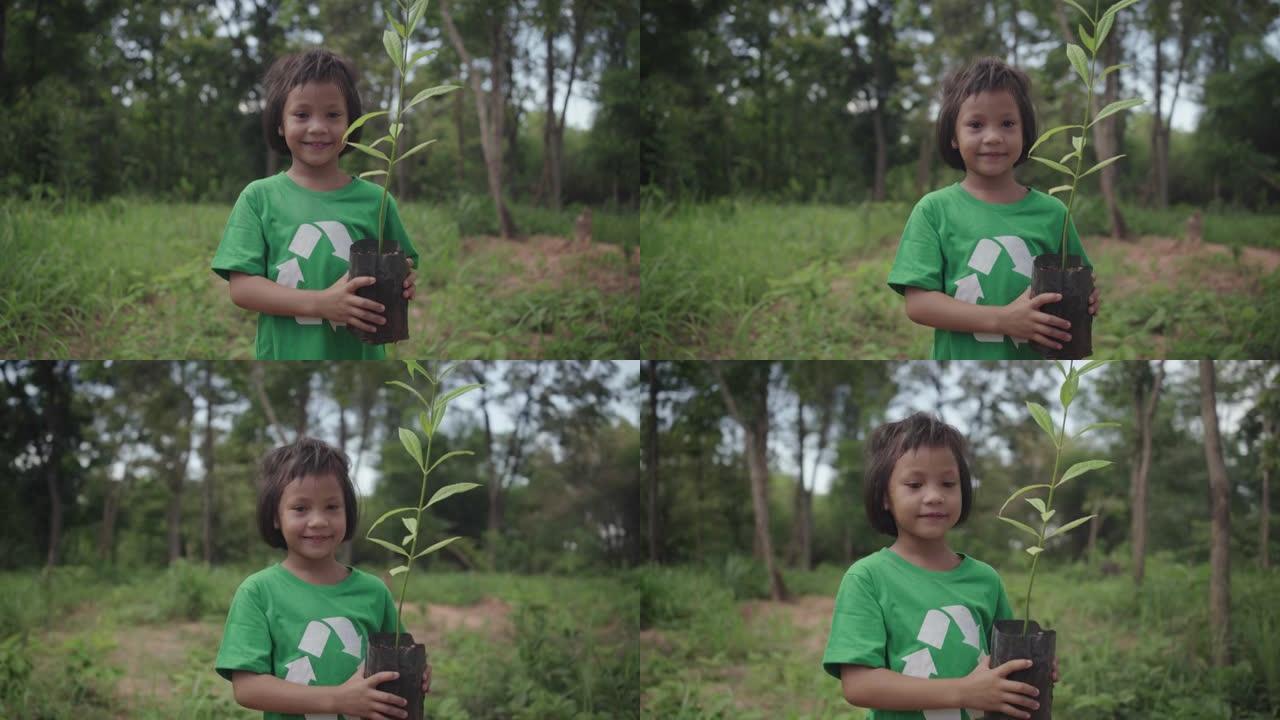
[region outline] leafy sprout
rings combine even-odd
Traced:
[[[1066,367],[1056,363],[1063,376],[1059,397],[1063,407],[1061,423],[1055,427],[1054,419],[1046,408],[1034,402],[1026,403],[1035,422],[1049,437],[1056,451],[1052,476],[1048,484],[1035,484],[1018,489],[1007,499],[998,512],[998,518],[1036,539],[1034,544],[1024,550],[1033,557],[1026,598],[1026,615],[1022,634],[1026,634],[1031,614],[1031,596],[1040,555],[1044,551],[1047,540],[1074,529],[1097,516],[1089,515],[1049,529],[1049,523],[1056,514],[1053,504],[1055,490],[1070,480],[1091,471],[1111,466],[1112,462],[1104,460],[1086,460],[1074,464],[1058,477],[1063,450],[1067,441],[1065,428],[1069,408],[1078,391],[1080,377],[1109,361],[1092,361],[1077,370],[1072,362]],[[1039,529],[1005,516],[1004,512],[1014,500],[1035,491],[1048,489],[1047,498],[1023,497],[1024,501],[1033,507],[1040,517]],[[1121,426],[1115,422],[1100,422],[1088,425],[1072,437],[1077,438],[1089,431],[1102,428]]]
[[[1113,114],[1145,104],[1145,100],[1138,98],[1123,99],[1110,103],[1090,119],[1096,81],[1130,65],[1119,64],[1106,67],[1100,75],[1095,75],[1097,53],[1111,30],[1118,12],[1139,0],[1122,0],[1109,8],[1098,17],[1098,0],[1092,15],[1073,0],[1064,0],[1083,14],[1093,30],[1088,32],[1083,25],[1078,25],[1078,34],[1084,47],[1071,43],[1067,44],[1066,52],[1071,65],[1086,86],[1088,98],[1085,107],[1082,124],[1065,125],[1052,128],[1041,135],[1027,152],[1030,158],[1072,178],[1070,183],[1050,188],[1049,195],[1065,190],[1070,192],[1061,233],[1061,268],[1066,269],[1067,231],[1079,181],[1126,156],[1121,154],[1103,160],[1081,173],[1085,147],[1087,143],[1085,131],[1101,120]],[[1048,139],[1065,130],[1080,130],[1080,135],[1071,135],[1072,150],[1056,161],[1031,154]],[[1066,164],[1075,160],[1074,170]]]
[[[431,506],[453,495],[480,487],[477,483],[464,482],[441,486],[428,501],[426,494],[428,477],[440,464],[452,457],[474,454],[465,450],[451,451],[432,461],[432,440],[446,413],[449,403],[461,396],[482,386],[474,383],[455,388],[441,394],[443,381],[456,366],[446,367],[435,378],[416,361],[405,361],[409,376],[409,382],[391,381],[386,384],[398,387],[414,396],[424,409],[417,415],[422,433],[426,440],[425,449],[417,431],[403,427],[398,428],[399,438],[403,447],[422,472],[419,502],[416,506],[395,508],[386,512],[371,525],[365,538],[403,557],[403,563],[389,570],[392,576],[403,574],[397,607],[397,622],[395,644],[398,648],[403,603],[413,562],[422,557],[435,552],[458,540],[458,536],[439,541],[420,551],[418,549],[422,515]],[[373,537],[373,531],[389,517],[413,512],[413,517],[402,517],[401,521],[407,533],[398,545],[387,540]],[[411,385],[417,375],[421,375],[431,387],[430,398],[426,397]]]
[[[410,38],[426,12],[428,0],[417,0],[410,6],[403,0],[395,0],[401,11],[401,20],[394,19],[389,11],[385,13],[390,27],[383,33],[383,45],[398,72],[398,78],[394,114],[389,110],[377,110],[364,114],[349,126],[343,136],[343,141],[368,155],[386,164],[386,169],[372,170],[360,174],[361,178],[383,176],[383,189],[379,210],[377,236],[379,253],[383,247],[385,215],[391,179],[396,165],[431,145],[436,139],[427,140],[399,155],[399,142],[404,128],[403,114],[425,100],[460,89],[458,85],[440,85],[422,90],[406,105],[404,101],[406,75],[411,68],[435,53],[435,49],[422,50],[409,57]],[[370,119],[389,114],[388,134],[368,144],[349,142],[347,138]],[[387,142],[387,152],[377,148]]]

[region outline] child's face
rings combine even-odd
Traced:
[[[346,514],[342,489],[337,478],[331,475],[306,476],[293,480],[284,488],[277,513],[276,526],[280,529],[290,553],[295,553],[309,560],[322,560],[333,557],[346,532]]]
[[[962,498],[959,469],[954,454],[946,447],[922,447],[904,453],[897,461],[891,474],[885,505],[894,518],[900,537],[904,534],[927,540],[941,539],[946,531],[958,522],[962,509]]]
[[[283,111],[282,126],[277,130],[283,137],[295,161],[319,170],[336,168],[339,155],[345,146],[341,139],[352,119],[348,117],[345,96],[335,83],[309,83],[293,88],[287,96]]]
[[[990,178],[996,178],[1010,173],[1022,150],[1023,143],[1021,117],[1014,96],[1006,90],[981,92],[965,99],[959,110],[952,147],[958,149],[965,164],[966,171]]]

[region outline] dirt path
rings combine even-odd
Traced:
[[[602,243],[578,243],[563,237],[540,235],[534,235],[522,240],[505,240],[491,236],[465,238],[462,242],[463,252],[466,257],[493,255],[517,264],[523,271],[503,278],[498,287],[499,292],[512,292],[545,282],[557,287],[569,285],[595,287],[605,294],[639,293],[639,257],[628,258],[620,246]]]
[[[1176,275],[1188,274],[1195,278],[1196,283],[1220,291],[1243,291],[1256,290],[1259,279],[1280,267],[1280,250],[1247,247],[1240,250],[1240,265],[1234,265],[1232,248],[1217,244],[1188,242],[1174,238],[1155,236],[1142,236],[1136,239],[1120,241],[1105,237],[1086,238],[1088,246],[1105,255],[1119,255],[1128,272],[1111,280],[1118,295],[1123,296],[1154,284],[1172,283]]]
[[[795,631],[797,640],[794,644],[819,657],[826,647],[834,605],[834,598],[830,596],[801,596],[789,602],[781,603],[773,601],[749,601],[739,606],[739,612],[749,627],[790,625]]]

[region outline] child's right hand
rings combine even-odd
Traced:
[[[1063,346],[1057,341],[1069,341],[1071,337],[1066,331],[1070,326],[1070,321],[1039,311],[1043,305],[1062,300],[1062,295],[1055,293],[1045,293],[1032,297],[1029,288],[1014,301],[1003,308],[1000,326],[1001,333],[1014,338],[1033,341],[1042,345],[1058,349]]]
[[[350,679],[335,689],[336,695],[335,712],[350,717],[364,718],[368,720],[390,720],[394,718],[406,718],[409,714],[403,709],[408,701],[393,694],[376,690],[376,685],[396,679],[397,673],[389,671],[379,672],[367,678],[363,677],[364,665],[363,660]]]
[[[367,332],[377,331],[374,325],[384,325],[386,320],[382,314],[385,310],[384,306],[374,301],[356,296],[356,289],[377,283],[376,278],[369,276],[364,276],[350,279],[348,274],[344,274],[340,279],[327,289],[320,292],[316,314],[336,324],[343,324]]]
[[[1015,705],[1033,709],[1039,708],[1038,702],[1032,696],[1038,695],[1038,690],[1032,685],[1006,679],[1011,672],[1023,670],[1031,666],[1032,661],[1027,659],[1011,660],[994,669],[990,667],[990,658],[984,655],[973,671],[964,678],[966,686],[964,707],[988,711],[997,711],[1016,718],[1029,718],[1030,714]]]

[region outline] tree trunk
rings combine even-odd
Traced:
[[[1116,192],[1118,169],[1114,163],[1099,171],[1101,190],[1107,209],[1112,239],[1122,239],[1128,235],[1128,229],[1120,209]],[[1111,115],[1093,126],[1093,136],[1098,162],[1118,154],[1122,138],[1119,133],[1119,115]],[[1117,24],[1105,41],[1102,49],[1103,65],[1108,67],[1119,63],[1122,24]],[[1102,108],[1117,100],[1120,92],[1120,71],[1114,71],[1106,77]]]
[[[804,421],[804,402],[801,396],[797,391],[797,406],[796,429],[797,442],[796,459],[798,470],[796,481],[793,491],[793,512],[791,537],[787,553],[788,564],[794,567],[798,565],[801,561],[804,530],[802,526],[804,510],[805,440],[807,433],[806,425]]]
[[[872,195],[872,200],[878,202],[884,201],[886,190],[885,186],[887,171],[887,142],[880,99],[877,96],[875,107],[872,111],[873,134],[876,146],[875,164]]]
[[[1154,418],[1164,374],[1163,362],[1158,360],[1156,372],[1148,390],[1146,383],[1150,368],[1144,368],[1142,375],[1134,384],[1134,396],[1136,427],[1138,434],[1137,455],[1131,477],[1131,542],[1133,579],[1136,585],[1142,585],[1145,571],[1145,552],[1147,535],[1148,478],[1150,467]]]
[[[213,421],[214,393],[212,379],[212,362],[205,362],[205,395],[206,413],[205,434],[203,446],[204,453],[203,460],[205,472],[203,487],[202,525],[203,559],[207,565],[212,563],[212,550],[213,540],[212,535],[215,473],[214,472],[214,438]]]
[[[465,192],[466,188],[465,163],[465,129],[463,119],[463,93],[453,92],[453,119],[456,133],[457,145],[456,180],[459,193]],[[468,72],[465,67],[462,72]]]
[[[1271,416],[1265,415],[1263,421],[1263,448],[1261,464],[1260,531],[1260,566],[1264,571],[1270,569],[1269,556],[1269,531],[1270,509],[1269,486],[1270,469],[1274,460],[1271,448],[1274,441],[1274,430]]]
[[[1156,208],[1164,209],[1167,205],[1167,198],[1161,198],[1159,178],[1163,175],[1161,153],[1162,144],[1159,138],[1163,131],[1162,110],[1162,87],[1164,67],[1163,63],[1164,57],[1161,47],[1164,37],[1161,27],[1157,23],[1153,28],[1153,40],[1155,55],[1153,67],[1153,88],[1154,94],[1153,119],[1150,140],[1150,153],[1151,163],[1148,178],[1148,192],[1152,203]]]
[[[98,550],[99,560],[104,564],[114,565],[115,555],[114,535],[121,497],[131,471],[130,464],[127,460],[123,467],[121,478],[119,482],[107,479],[104,497],[102,524],[99,530],[98,543]]]
[[[481,83],[481,78],[452,20],[448,0],[441,0],[440,7],[442,18],[452,43],[466,67],[466,71],[476,103],[489,190],[494,201],[503,238],[509,239],[517,237],[517,229],[503,198],[504,170],[502,141],[504,137],[506,72],[509,49],[506,44],[505,19],[505,7],[494,11],[490,32],[494,50],[491,60],[491,89],[486,94]]]
[[[934,149],[933,145],[934,137],[932,130],[932,125],[928,120],[928,115],[925,113],[920,124],[916,170],[916,184],[917,196],[921,197],[928,192],[932,185],[932,164]]]
[[[655,564],[659,562],[660,538],[660,522],[658,502],[658,461],[659,455],[657,425],[659,387],[657,377],[657,361],[650,360],[646,362],[649,403],[646,421],[646,438],[644,446],[646,473],[648,482],[649,536],[649,561]]]
[[[490,416],[487,408],[488,403],[486,386],[482,384],[481,388],[481,400],[480,407],[483,421],[486,450],[486,469],[488,477],[488,507],[486,528],[490,537],[490,543],[496,543],[496,536],[501,533],[502,517],[502,493],[501,478],[497,470]],[[495,558],[496,547],[489,547],[491,563]]]
[[[1213,360],[1200,360],[1201,406],[1205,437],[1205,453],[1208,466],[1212,514],[1210,559],[1211,569],[1210,600],[1210,627],[1214,667],[1224,668],[1231,665],[1230,632],[1230,484],[1223,458],[1216,411],[1215,382]]]
[[[53,362],[35,363],[37,383],[44,390],[45,398],[44,427],[48,440],[42,470],[50,500],[48,547],[46,558],[46,569],[61,564],[61,537],[63,529],[64,513],[62,498],[62,463],[70,422],[70,378],[59,374],[59,365]]]

